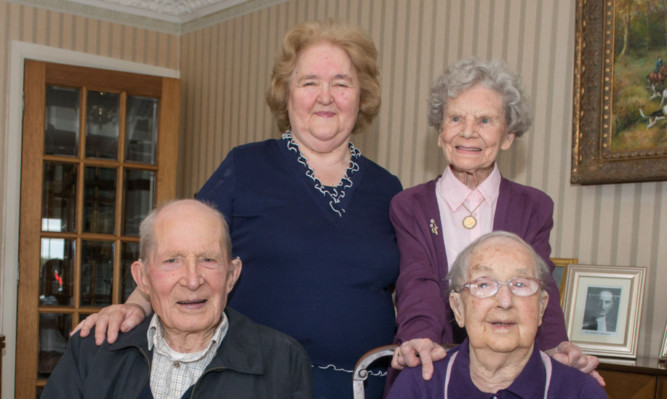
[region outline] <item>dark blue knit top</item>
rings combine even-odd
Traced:
[[[229,305],[258,323],[272,327],[293,336],[306,348],[315,366],[330,366],[351,370],[361,355],[374,347],[391,343],[394,331],[394,312],[390,290],[398,276],[399,258],[394,231],[388,216],[390,199],[402,189],[399,180],[378,165],[364,157],[351,145],[352,160],[347,177],[339,187],[322,187],[306,165],[291,137],[287,135],[280,139],[248,144],[233,149],[200,191],[197,198],[215,204],[226,217],[230,228],[234,254],[243,260],[243,268],[240,279],[231,295]]]

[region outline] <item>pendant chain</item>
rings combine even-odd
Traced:
[[[469,212],[469,215],[465,217],[462,221],[462,225],[467,229],[473,229],[477,224],[477,219],[473,216],[473,212],[475,212],[481,205],[484,201],[483,198],[473,210],[470,210],[464,203],[460,204]]]

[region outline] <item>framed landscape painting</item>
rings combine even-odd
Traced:
[[[667,74],[667,3],[660,0],[604,0],[598,1],[576,0],[575,51],[571,182],[577,184],[596,184],[667,180],[667,89],[665,85]]]

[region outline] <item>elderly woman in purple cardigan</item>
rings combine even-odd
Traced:
[[[423,377],[430,380],[434,362],[447,356],[441,344],[459,343],[466,334],[456,327],[448,302],[448,266],[466,246],[486,233],[498,230],[513,232],[531,245],[553,272],[554,266],[550,259],[549,235],[553,226],[553,202],[548,195],[534,188],[518,184],[502,177],[496,161],[499,152],[508,150],[515,139],[523,135],[531,123],[529,104],[519,84],[519,78],[501,61],[485,62],[475,59],[466,59],[451,65],[435,84],[430,94],[428,120],[438,133],[437,140],[449,163],[442,175],[431,181],[405,190],[393,198],[390,209],[390,217],[395,228],[401,256],[399,277],[396,286],[397,312],[397,331],[393,342],[399,345],[391,364],[395,369],[422,364]],[[568,342],[563,313],[559,305],[559,292],[553,278],[549,277],[546,282],[550,300],[536,338],[537,346],[558,360],[593,375],[600,383],[605,384],[594,370],[598,363],[597,358],[584,355],[578,347]]]

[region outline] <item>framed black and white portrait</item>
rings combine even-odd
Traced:
[[[565,314],[568,335],[572,341],[581,347],[584,352],[600,356],[636,358],[646,274],[646,267],[629,267],[586,265],[569,265],[563,296],[563,310]]]
[[[616,286],[588,286],[587,290],[584,316],[582,322],[582,334],[592,334],[615,335],[617,332],[617,327],[619,308],[619,302],[622,296],[622,287]]]

